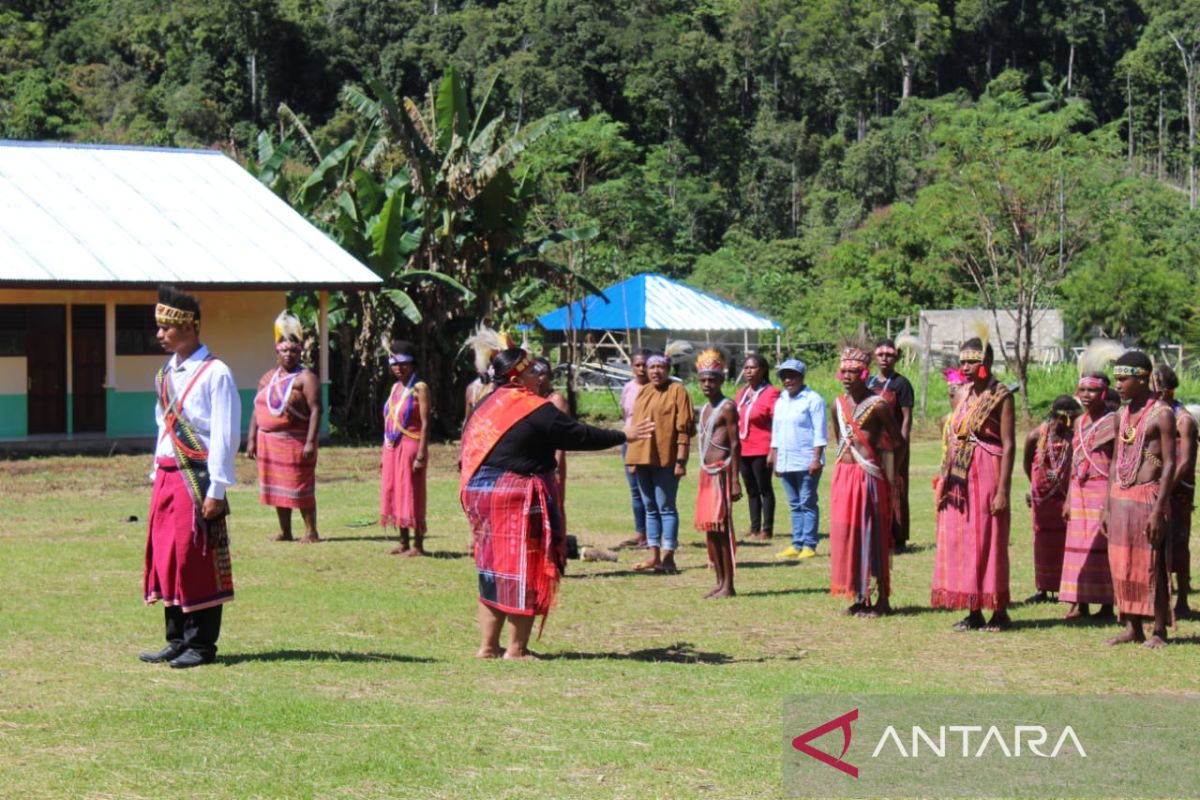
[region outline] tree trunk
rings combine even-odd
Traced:
[[[902,89],[901,100],[907,99],[910,96],[912,89],[914,66],[913,60],[906,54],[902,53],[900,57],[902,69]]]
[[[1073,68],[1075,57],[1076,45],[1072,42],[1069,47],[1069,53],[1067,74],[1066,89],[1068,93],[1071,91],[1073,84]]]
[[[1166,144],[1165,139],[1166,131],[1165,127],[1164,106],[1164,91],[1160,89],[1159,100],[1157,126],[1158,138],[1158,144],[1156,160],[1156,178],[1161,182],[1164,178],[1164,168]]]
[[[1134,156],[1134,140],[1133,129],[1132,106],[1131,79],[1127,70],[1126,79],[1127,103],[1128,139],[1127,147],[1128,149],[1128,161],[1132,164]]]

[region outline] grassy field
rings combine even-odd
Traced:
[[[694,476],[680,490],[684,532],[679,577],[634,575],[631,552],[619,564],[571,562],[558,607],[535,648],[546,660],[524,663],[475,660],[475,579],[448,448],[435,448],[430,494],[431,559],[393,558],[377,524],[377,452],[331,447],[320,455],[321,546],[273,543],[274,513],[256,504],[251,464],[241,461],[231,520],[237,601],[227,607],[218,664],[184,672],[140,663],[135,653],[161,645],[161,610],[143,607],[139,595],[145,528],[147,457],[55,458],[0,462],[0,547],[4,564],[0,622],[0,796],[7,798],[308,798],[517,798],[780,797],[783,698],[814,693],[1126,693],[1156,690],[1200,694],[1196,656],[1200,622],[1180,622],[1175,645],[1160,651],[1103,646],[1108,629],[1059,622],[1062,606],[1015,606],[1015,629],[1007,634],[954,633],[959,614],[928,609],[934,529],[930,491],[938,444],[919,444],[913,470],[914,551],[894,561],[896,617],[878,621],[842,618],[844,601],[828,597],[828,553],[800,565],[774,562],[775,546],[742,546],[736,600],[702,602],[711,580],[698,534],[690,532]],[[627,492],[615,454],[573,455],[568,502],[571,529],[584,544],[611,546],[630,532]],[[1029,521],[1023,476],[1014,485],[1013,596],[1033,592]]]

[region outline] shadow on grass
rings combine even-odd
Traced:
[[[895,553],[896,556],[914,554],[918,554],[926,551],[930,551],[934,549],[934,544],[918,544],[909,542],[905,547],[903,551]]]
[[[739,561],[736,566],[737,570],[747,569],[770,568],[782,567],[789,568],[798,566],[803,562],[799,561],[775,560],[777,561],[755,561],[743,562]]]
[[[249,662],[305,661],[358,663],[365,662],[422,663],[438,663],[438,659],[402,655],[389,653],[363,652],[346,652],[315,650],[274,650],[274,651],[239,653],[219,656],[217,663],[228,666]]]
[[[699,651],[691,643],[679,642],[666,647],[650,648],[628,652],[591,653],[572,651],[541,654],[541,660],[625,660],[652,663],[704,664],[709,665],[724,665],[738,663],[764,663],[767,659],[762,657],[746,659],[738,659],[723,653]]]
[[[324,535],[322,538],[322,543],[329,542],[350,542],[373,541],[378,542],[397,541],[397,537],[380,535],[378,536],[334,536]]]
[[[761,597],[806,594],[828,594],[828,589],[824,587],[809,587],[805,588],[780,589],[751,591],[738,591],[738,597],[750,597],[757,596]]]
[[[581,573],[567,573],[563,578],[573,579],[612,578],[617,577],[640,576],[649,579],[657,579],[674,577],[676,576],[649,570],[639,571],[629,568],[601,572]],[[680,575],[696,568],[678,568]]]
[[[946,609],[936,609],[928,606],[914,605],[898,606],[892,608],[892,616],[915,616],[933,613],[941,614],[946,613]]]

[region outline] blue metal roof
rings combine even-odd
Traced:
[[[570,312],[570,326],[577,330],[613,330],[630,329],[678,331],[782,329],[781,325],[769,319],[661,275],[643,273],[604,289],[608,303],[598,296],[593,295],[539,317],[538,322],[544,329],[559,331],[568,329],[568,308]]]

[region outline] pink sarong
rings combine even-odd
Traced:
[[[1145,530],[1153,512],[1158,492],[1157,481],[1124,488],[1115,483],[1111,487],[1108,523],[1108,550],[1116,603],[1122,616],[1132,615],[1146,617],[1153,617],[1157,591],[1161,590],[1158,579],[1160,569],[1166,567],[1161,563],[1172,544],[1166,539],[1158,546],[1152,546]]]
[[[386,442],[382,448],[381,463],[380,526],[412,529],[417,533],[425,534],[426,530],[426,483],[427,469],[414,469],[413,464],[419,452],[419,440],[404,435],[391,447]]]
[[[1010,602],[1009,565],[1010,509],[994,514],[989,510],[1000,484],[1001,450],[999,428],[1000,404],[983,425],[972,453],[966,482],[954,481],[945,489],[945,496],[937,513],[937,542],[931,600],[932,607],[1005,610]],[[968,402],[963,401],[955,418],[960,419],[969,411]],[[955,439],[951,444],[950,459],[961,444]]]
[[[1039,592],[1060,592],[1067,524],[1063,517],[1070,480],[1070,441],[1056,438],[1048,453],[1043,450],[1046,441],[1045,428],[1055,423],[1043,422],[1032,470],[1031,493],[1033,500],[1033,534],[1035,585]]]

